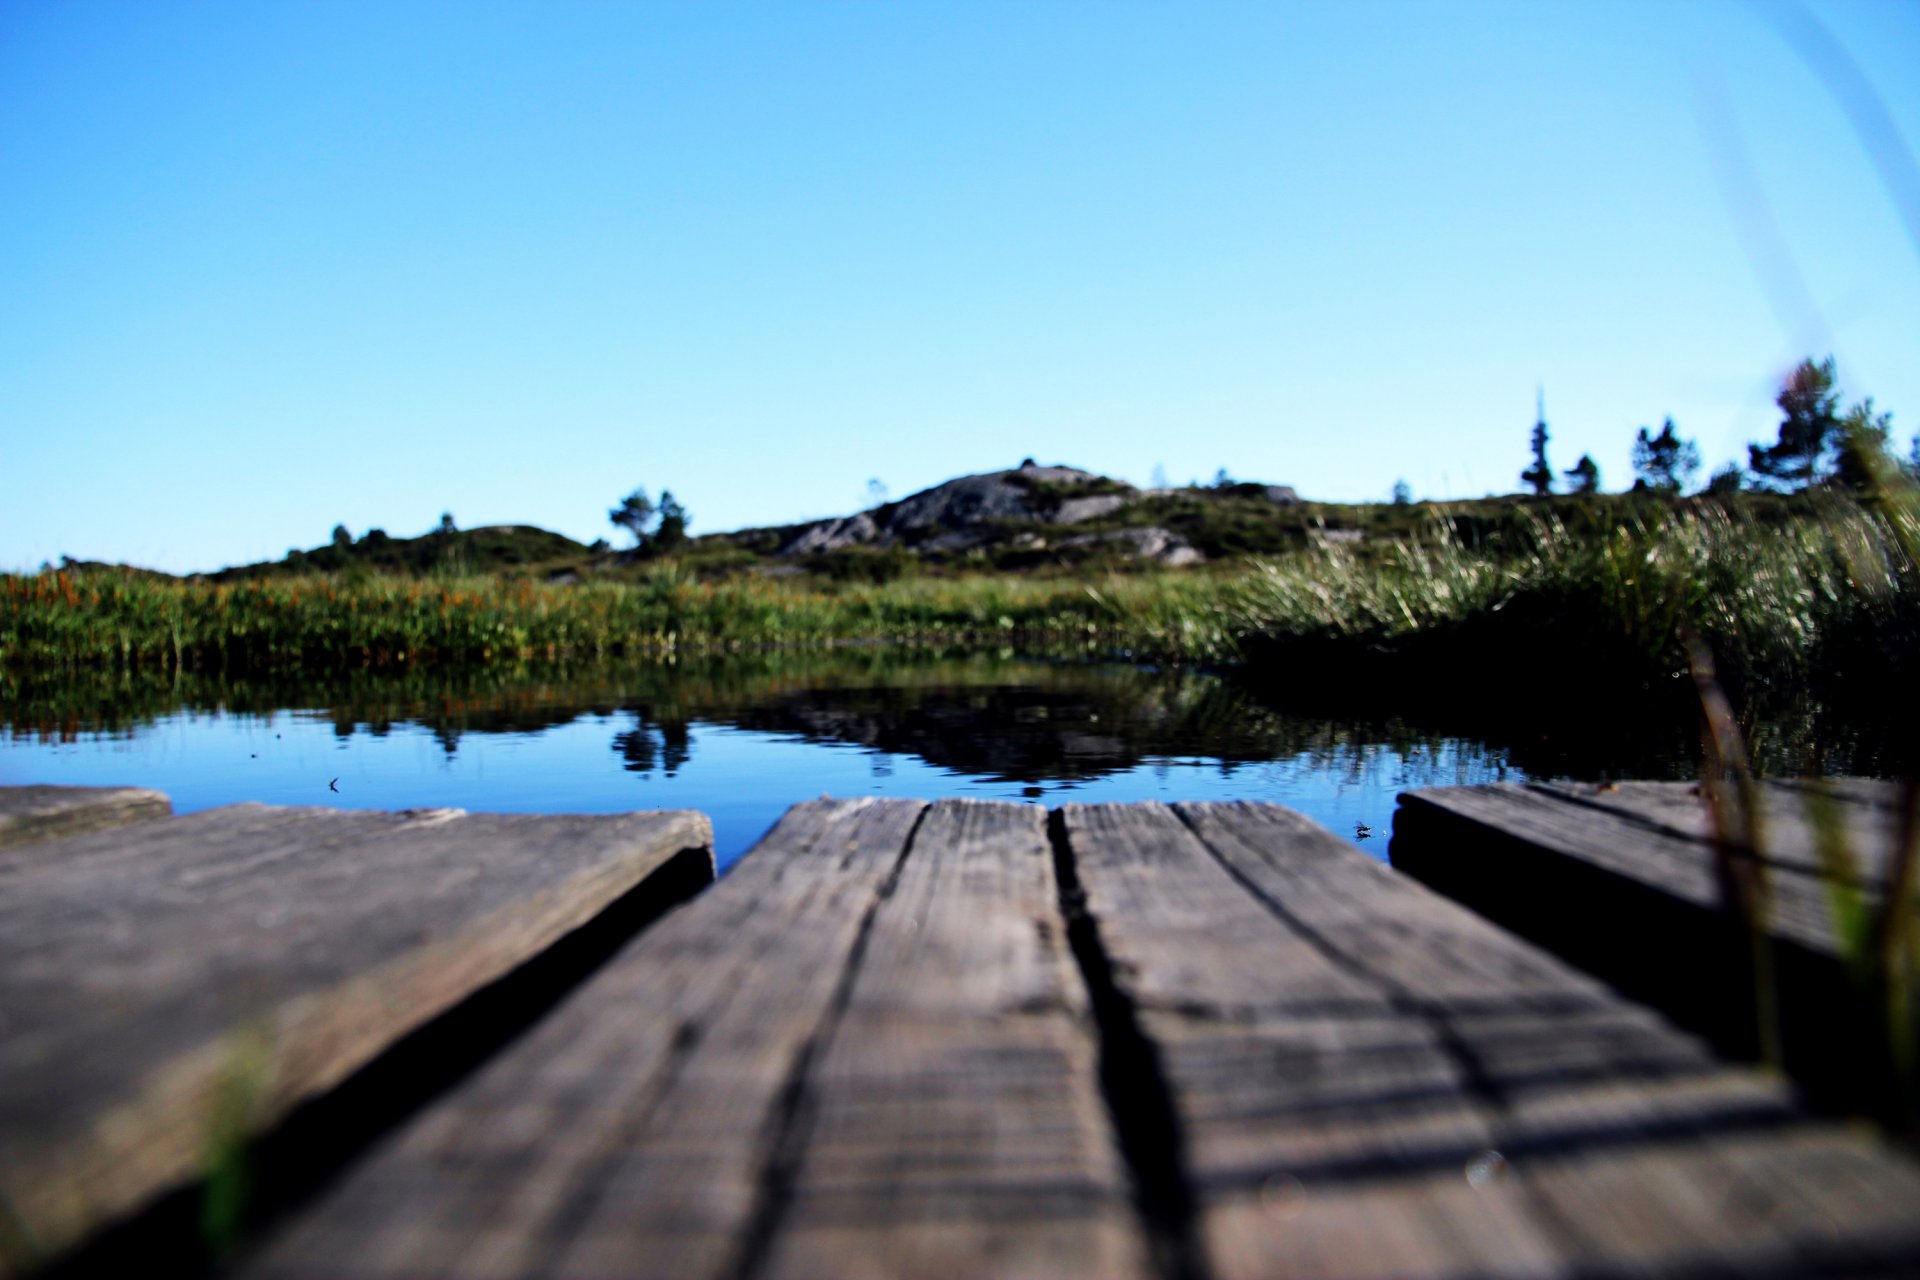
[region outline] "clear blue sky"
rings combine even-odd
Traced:
[[[1147,482],[1158,464],[1177,483],[1227,470],[1333,500],[1382,500],[1401,476],[1424,498],[1515,490],[1541,385],[1558,468],[1591,451],[1610,489],[1626,485],[1632,433],[1671,414],[1714,466],[1774,433],[1774,380],[1803,354],[1835,354],[1844,390],[1891,410],[1903,452],[1920,419],[1920,249],[1849,114],[1764,9],[1737,3],[807,3],[43,3],[0,5],[0,567],[27,568],[64,553],[184,572],[321,544],[336,523],[414,535],[450,510],[462,526],[527,521],[587,540],[611,533],[605,510],[634,486],[673,489],[703,532],[855,510],[875,476],[895,494],[1032,455]],[[1909,159],[1920,122],[1920,4],[1853,0],[1810,8],[1872,88]]]

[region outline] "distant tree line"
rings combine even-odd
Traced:
[[[1712,474],[1705,488],[1710,493],[1736,491],[1795,492],[1823,485],[1862,490],[1870,481],[1874,460],[1888,450],[1892,413],[1876,412],[1870,396],[1842,412],[1832,357],[1821,361],[1806,359],[1789,374],[1775,400],[1783,415],[1775,443],[1749,445],[1746,469],[1733,462]],[[1674,495],[1687,491],[1702,464],[1696,443],[1679,435],[1670,416],[1657,434],[1641,426],[1632,448],[1633,491]],[[1554,473],[1547,456],[1549,433],[1542,402],[1531,436],[1531,461],[1519,476],[1536,497],[1554,493]],[[1600,470],[1589,454],[1565,472],[1565,493],[1596,494],[1600,488]],[[1905,470],[1920,479],[1920,435],[1916,435]]]

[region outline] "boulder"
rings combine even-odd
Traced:
[[[850,516],[840,517],[804,526],[777,552],[784,557],[824,553],[855,545],[871,543],[879,539],[880,529],[870,513],[863,512]]]
[[[963,528],[1000,520],[1032,520],[1044,518],[1036,486],[1074,487],[1101,481],[1105,478],[1076,468],[1027,464],[1015,470],[962,476],[908,497],[893,507],[886,522],[886,532],[894,537],[934,527]],[[1066,502],[1087,501],[1069,498]]]
[[[1052,522],[1058,524],[1072,524],[1109,515],[1127,505],[1131,499],[1130,495],[1118,494],[1101,494],[1092,496],[1064,499],[1052,516]]]
[[[975,546],[987,540],[986,526],[997,522],[1044,521],[1069,524],[1110,514],[1132,500],[1135,491],[1043,498],[1040,487],[1058,490],[1113,483],[1094,473],[1070,467],[1027,464],[1017,469],[958,477],[887,506],[800,527],[781,546],[778,554],[789,557],[822,553],[857,544],[891,545],[904,541],[924,551],[951,551]]]
[[[1133,558],[1152,560],[1163,565],[1174,567],[1204,563],[1205,555],[1177,534],[1163,527],[1149,526],[1079,536],[1064,540],[1061,546],[1105,546],[1117,548]]]

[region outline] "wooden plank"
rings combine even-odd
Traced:
[[[1142,1248],[1097,1095],[1091,1043],[1059,931],[1043,811],[1025,806],[866,800],[799,805],[709,893],[637,940],[536,1030],[390,1138],[239,1268],[247,1276],[355,1276],[1140,1275]]]
[[[671,812],[595,817],[467,815],[456,809],[385,813],[240,805],[0,854],[0,1196],[12,1227],[13,1265],[56,1254],[102,1223],[193,1176],[227,1127],[260,1129],[362,1066],[389,1045],[572,931],[663,867],[697,856],[711,877],[710,826],[699,813]]]
[[[158,791],[134,787],[84,787],[37,785],[0,788],[0,849],[122,826],[171,816],[171,800]]]
[[[1820,878],[1824,873],[1807,804],[1809,793],[1816,790],[1830,798],[1835,815],[1845,825],[1850,846],[1860,858],[1863,877],[1872,887],[1884,886],[1892,849],[1897,841],[1898,785],[1890,781],[1854,778],[1811,780],[1764,780],[1757,785],[1766,833],[1764,857],[1770,867]],[[1628,781],[1599,784],[1548,781],[1505,785],[1564,800],[1574,813],[1593,812],[1700,843],[1710,841],[1710,820],[1695,783]]]
[[[1728,1258],[1744,1269],[1797,1272],[1817,1263],[1893,1275],[1920,1265],[1920,1172],[1860,1137],[1803,1121],[1778,1087],[1716,1061],[1700,1044],[1553,959],[1369,859],[1295,814],[1259,805],[1070,806],[1064,813],[1069,849],[1119,985],[1136,1008],[1176,1111],[1196,1241],[1212,1274],[1381,1276],[1690,1273]],[[1832,1180],[1803,1185],[1816,1167]]]
[[[1402,809],[1435,808],[1469,823],[1508,834],[1655,886],[1688,901],[1717,908],[1719,899],[1706,812],[1694,786],[1684,783],[1627,782],[1601,785],[1565,783],[1494,784],[1407,792]],[[1835,946],[1825,900],[1824,876],[1807,812],[1804,784],[1773,782],[1760,786],[1766,834],[1765,855],[1777,898],[1773,928],[1779,936],[1812,949],[1833,953]],[[1837,814],[1846,824],[1850,846],[1858,855],[1870,898],[1883,887],[1897,826],[1893,784],[1840,779],[1832,792]],[[1423,864],[1440,852],[1415,849],[1407,842],[1404,858]]]
[[[852,1277],[941,1276],[1118,1277],[1149,1274],[1150,1262],[1098,1090],[1095,1048],[1082,984],[1063,937],[1045,811],[1036,806],[944,800],[928,811],[893,893],[881,905],[847,1003],[806,1092],[807,1131],[796,1157],[791,1195],[766,1254],[765,1275]]]
[[[1714,857],[1699,797],[1684,783],[1557,784],[1441,788],[1403,794],[1390,850],[1395,866],[1694,1029],[1737,1057],[1754,1055],[1753,988],[1743,927],[1723,910]],[[1771,907],[1768,924],[1787,1067],[1825,1108],[1872,1110],[1881,1084],[1864,1074],[1876,1057],[1854,1008],[1856,992],[1833,931],[1828,888],[1819,870],[1802,784],[1776,783],[1764,786]],[[1893,785],[1846,779],[1835,799],[1868,872],[1868,899],[1878,898],[1895,821]]]
[[[527,1035],[393,1135],[240,1270],[252,1275],[440,1275],[727,1274],[743,1256],[789,1101],[790,1084],[840,991],[856,946],[927,806],[907,800],[819,801],[796,806],[713,889],[638,938]]]

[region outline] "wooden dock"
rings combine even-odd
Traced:
[[[548,819],[232,808],[0,851],[0,1155],[13,1271],[153,1269],[141,1208],[183,1185],[210,1203],[223,1169],[194,1163],[241,1131],[261,1135],[251,1154],[327,1165],[254,1217],[223,1270],[257,1277],[958,1276],[1910,1275],[1920,1271],[1920,1165],[1858,1131],[1807,1118],[1777,1083],[1719,1060],[1695,1037],[1285,810],[1252,804],[1037,806],[971,801],[823,800],[796,806],[724,879],[680,904],[706,830],[696,814]],[[319,1106],[340,1126],[408,1046],[413,1056],[457,1060],[345,1148],[281,1136]],[[627,901],[655,899],[491,1038],[495,989]]]
[[[1757,1050],[1750,951],[1741,919],[1725,909],[1705,809],[1691,783],[1628,782],[1602,785],[1547,782],[1430,789],[1402,794],[1390,852],[1394,866],[1706,1036],[1732,1057],[1752,1058]],[[1824,783],[1777,781],[1761,784],[1764,862],[1771,900],[1765,919],[1786,1067],[1822,1107],[1841,1112],[1874,1111],[1888,1085],[1872,1073],[1885,1051],[1865,1036],[1875,1021],[1858,1007],[1862,996],[1835,927],[1834,882],[1820,855],[1808,790],[1818,785],[1858,862],[1860,878],[1848,887],[1875,911],[1885,898],[1889,858],[1899,839],[1898,789],[1891,783],[1848,778]]]

